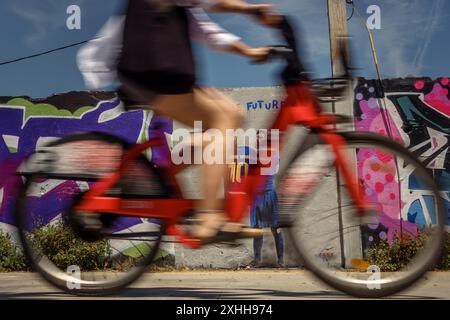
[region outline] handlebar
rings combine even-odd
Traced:
[[[286,66],[282,72],[281,77],[285,85],[295,84],[301,81],[307,80],[305,69],[301,63],[297,48],[297,41],[295,32],[290,19],[286,16],[281,16],[280,22],[272,26],[280,32],[281,36],[286,43],[285,45],[271,46],[268,59],[281,59],[286,61]],[[261,10],[255,10],[254,13],[257,16],[261,16],[264,12]]]
[[[295,54],[294,50],[286,46],[278,45],[277,46],[273,46],[269,47],[270,49],[269,55],[268,57],[270,60],[275,59],[283,59],[287,60],[290,59],[293,54]]]
[[[293,27],[293,23],[288,16],[281,16],[280,22],[272,26],[279,31],[281,36],[286,43],[286,45],[271,46],[269,56],[268,54],[268,59],[281,59],[286,61],[286,66],[282,72],[281,77],[285,85],[295,84],[301,81],[311,81],[308,77],[308,73],[301,62],[299,53],[297,47],[297,42],[296,33]],[[342,64],[343,75],[338,76],[339,79],[351,79],[350,67],[348,65],[348,54],[344,43],[345,39],[340,39],[341,43],[340,48],[340,61]],[[260,9],[256,9],[251,13],[256,16],[261,16],[265,13]]]

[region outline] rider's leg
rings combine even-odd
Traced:
[[[245,119],[245,115],[243,111],[240,107],[238,103],[227,96],[218,90],[213,88],[208,88],[203,90],[213,101],[213,102],[218,100],[222,102],[218,106],[221,110],[227,114],[227,116],[233,118],[236,123],[238,124],[236,128],[241,128],[243,124]],[[236,135],[234,138],[234,144],[232,145],[233,151],[233,155],[237,156],[238,152]],[[232,159],[233,163],[236,159]]]
[[[236,125],[235,127],[229,129],[239,128],[244,120],[244,113],[237,103],[222,93],[218,90],[211,88],[201,88],[198,92],[202,97],[219,109],[225,114],[227,118],[231,119]],[[190,133],[190,141],[179,149],[184,150],[190,147],[190,154],[194,155],[196,149],[204,147],[211,142],[204,143],[206,142],[202,139],[205,137]],[[178,170],[181,171],[192,164],[180,164]],[[192,118],[188,121],[180,121],[189,126],[192,126]],[[203,129],[208,129],[213,127],[207,127],[207,123],[202,122]],[[237,152],[236,140],[234,146],[234,156]],[[158,108],[159,114],[164,112]]]
[[[226,153],[226,129],[234,129],[239,127],[242,117],[242,112],[237,111],[235,103],[232,103],[230,99],[226,99],[215,90],[211,89],[195,89],[193,93],[176,95],[160,95],[151,104],[153,110],[159,114],[173,119],[189,126],[193,126],[195,121],[202,121],[202,125],[203,129],[215,128],[221,132],[224,138],[222,149],[224,157]],[[215,211],[212,213],[203,215],[200,227],[195,229],[194,234],[200,238],[208,238],[213,237],[216,231],[214,228],[221,224],[225,220],[225,216],[222,210],[221,202],[218,198],[218,192],[227,170],[224,158],[224,162],[217,164],[202,164],[202,183],[203,199],[198,202],[197,210],[201,211]]]
[[[195,121],[201,121],[203,130],[214,128],[217,129],[222,133],[224,138],[226,129],[234,129],[238,127],[240,123],[240,113],[234,114],[226,109],[235,107],[228,102],[224,100],[219,96],[215,99],[212,93],[202,89],[195,89],[192,94],[169,95],[162,95],[157,98],[151,106],[157,113],[175,120],[189,126],[193,126]],[[203,177],[207,176],[209,179],[203,179],[202,184],[204,199],[199,202],[198,210],[208,210],[221,209],[220,204],[217,198],[217,193],[226,171],[226,164],[223,162],[218,164],[202,164]],[[224,155],[226,150],[226,140],[221,147]]]

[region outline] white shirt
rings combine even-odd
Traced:
[[[116,67],[122,48],[122,37],[125,21],[125,16],[115,16],[110,18],[97,34],[96,38],[90,41],[79,50],[77,54],[77,65],[84,78],[86,86],[90,89],[96,90],[105,88],[117,81]],[[220,0],[176,0],[177,5],[184,6],[196,6],[189,9],[190,33],[192,38],[197,41],[203,42],[215,49],[222,50],[226,48],[236,41],[240,40],[240,38],[228,32],[212,21],[203,9],[211,7]]]

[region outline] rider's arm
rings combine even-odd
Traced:
[[[186,5],[192,5],[196,7],[200,7],[212,12],[233,13],[247,14],[255,17],[258,22],[264,25],[271,26],[278,25],[281,21],[282,17],[277,13],[273,4],[256,4],[248,3],[243,0],[177,0],[181,3],[182,2]],[[255,12],[258,12],[258,15],[255,15]]]
[[[230,33],[222,28],[216,23],[212,21],[202,8],[197,7],[189,9],[191,34],[192,38],[197,41],[206,43],[206,44],[214,49],[222,51],[226,51],[229,46],[234,43],[240,41],[240,37]]]
[[[190,22],[191,34],[194,40],[200,41],[205,43],[216,50],[239,54],[256,60],[263,59],[267,54],[268,49],[264,48],[253,48],[240,41],[240,38],[230,33],[222,28],[210,19],[203,9],[197,7],[189,9],[191,24]]]
[[[211,1],[208,2],[217,2],[215,4],[211,4],[209,10],[215,12],[236,13],[251,14],[254,9],[261,8],[267,5],[255,4],[250,4],[245,1],[241,0],[225,0]]]

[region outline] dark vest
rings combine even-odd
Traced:
[[[190,76],[195,77],[195,66],[189,32],[189,23],[187,15],[187,8],[173,5],[163,6],[159,5],[159,0],[129,0],[128,3],[124,33],[122,53],[119,62],[118,69],[131,72]]]

